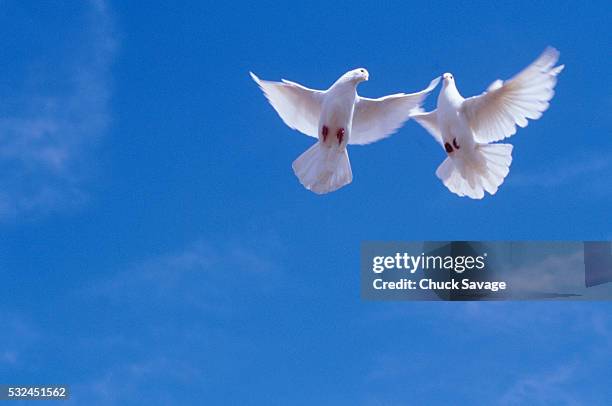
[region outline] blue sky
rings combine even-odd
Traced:
[[[98,1],[57,4],[5,1],[0,16],[2,74],[0,78],[0,308],[0,380],[4,383],[70,383],[73,391],[72,404],[395,405],[409,402],[515,404],[604,404],[612,395],[606,375],[611,373],[612,308],[606,303],[366,303],[359,298],[359,244],[361,240],[486,239],[612,239],[611,89],[609,76],[610,12],[606,2],[514,2],[510,4],[429,2],[425,3],[321,2],[200,3],[182,6],[167,2],[110,2]],[[360,94],[371,97],[421,90],[435,76],[450,70],[464,96],[478,94],[497,78],[508,78],[532,61],[548,44],[558,48],[565,66],[549,111],[509,141],[515,146],[510,174],[496,195],[479,201],[458,198],[447,191],[434,174],[445,154],[422,128],[410,121],[394,136],[374,145],[349,149],[355,181],[336,193],[319,197],[301,188],[290,164],[313,140],[285,127],[247,74],[250,69],[265,79],[287,78],[315,88],[325,88],[345,71],[362,65],[370,71],[370,81],[359,86]],[[425,104],[433,107],[438,90]]]

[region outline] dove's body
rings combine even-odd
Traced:
[[[453,76],[448,73],[443,75],[443,86],[438,98],[437,110],[427,113],[420,110],[410,115],[431,133],[444,149],[448,156],[438,168],[436,174],[450,191],[458,195],[478,199],[483,198],[485,191],[491,194],[495,194],[509,172],[509,168],[512,161],[512,144],[492,143],[513,135],[516,131],[516,126],[525,127],[528,123],[527,119],[537,119],[548,106],[553,94],[557,76],[564,66],[553,67],[559,55],[555,49],[548,48],[537,60],[509,81],[496,81],[481,95],[464,99],[457,90]]]
[[[459,168],[460,172],[466,172],[469,167],[473,167],[478,171],[486,169],[486,164],[483,156],[477,149],[478,144],[475,141],[467,119],[460,109],[464,99],[459,93],[454,84],[451,85],[444,85],[439,95],[437,105],[437,122],[444,147],[449,159]]]
[[[346,148],[350,138],[357,94],[356,89],[358,82],[345,80],[341,77],[331,88],[322,95],[321,106],[318,129],[318,142],[311,147],[296,159],[292,165],[294,172],[304,187],[318,194],[323,194],[336,190],[352,181],[352,171]]]
[[[368,72],[364,69],[355,69],[344,74],[326,92],[306,88],[296,83],[287,81],[279,82],[262,81],[253,74],[250,75],[259,85],[274,108],[288,126],[310,136],[317,138],[317,142],[295,160],[292,165],[294,172],[304,187],[318,194],[322,194],[334,191],[352,181],[352,172],[347,151],[347,144],[366,144],[377,141],[392,134],[408,119],[412,110],[420,105],[431,90],[437,85],[439,78],[432,81],[427,89],[413,94],[400,93],[376,99],[363,98],[358,95],[356,89],[359,83],[368,79]]]
[[[323,143],[325,147],[341,150],[345,149],[349,140],[352,127],[352,123],[357,95],[355,84],[351,83],[336,82],[325,94],[323,98],[321,115],[319,121],[319,142]]]
[[[437,112],[437,119],[443,141],[445,146],[445,150],[450,150],[449,154],[457,157],[469,154],[474,148],[475,144],[470,127],[466,119],[459,109],[464,99],[458,92],[456,88],[448,86],[444,86],[438,97]]]

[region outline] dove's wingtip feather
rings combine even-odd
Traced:
[[[249,71],[249,74],[252,79],[256,82],[259,82],[259,78],[251,71]]]
[[[542,55],[555,60],[555,61],[559,58],[560,54],[560,51],[554,47],[550,46],[547,46],[543,52]]]
[[[565,66],[564,64],[563,64],[556,67],[551,70],[551,73],[556,76],[564,70]]]
[[[546,47],[545,50],[546,53],[554,53],[559,54],[559,53],[558,49],[550,45]]]
[[[428,89],[431,91],[432,90],[437,86],[441,79],[441,76],[437,76],[432,80],[427,88]]]
[[[430,82],[426,88],[415,94],[422,95],[427,95],[434,90],[439,83],[441,79],[441,76],[438,76],[433,79]]]
[[[547,46],[540,56],[537,61],[538,65],[542,65],[544,68],[549,69],[557,62],[560,56],[560,52],[555,48],[551,46]]]

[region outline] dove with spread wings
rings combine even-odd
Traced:
[[[292,167],[301,184],[307,189],[318,194],[325,194],[336,190],[352,182],[352,173],[346,145],[360,145],[372,143],[391,135],[408,120],[411,112],[420,105],[438,83],[439,78],[434,79],[425,90],[412,94],[399,93],[375,99],[362,97],[357,94],[357,87],[361,82],[369,80],[369,73],[365,68],[358,68],[345,73],[327,90],[313,90],[291,81],[274,82],[259,79],[255,74],[251,73],[251,77],[260,87],[269,101],[286,125],[306,135],[316,138],[317,142],[295,160]]]
[[[549,47],[530,65],[511,79],[505,82],[498,80],[492,83],[485,92],[478,96],[463,98],[457,89],[453,75],[449,73],[444,73],[442,88],[439,95],[436,109],[430,112],[423,112],[419,107],[411,116],[431,134],[446,152],[447,157],[437,169],[436,174],[450,191],[460,196],[467,196],[473,199],[483,199],[485,191],[492,195],[495,194],[509,172],[512,156],[513,145],[495,142],[516,134],[516,126],[526,127],[529,119],[534,120],[541,117],[553,96],[558,74],[562,71],[564,65],[554,66],[559,57],[559,51]]]

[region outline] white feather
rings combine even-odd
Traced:
[[[439,77],[431,81],[427,88],[419,92],[411,94],[406,94],[402,93],[383,97],[376,99],[358,97],[355,110],[352,126],[351,137],[348,143],[361,145],[375,142],[391,135],[409,119],[412,111],[420,106],[428,95],[437,85],[440,79]]]
[[[462,109],[475,135],[475,139],[479,142],[485,143],[499,141],[516,133],[516,124],[520,127],[526,127],[528,123],[527,119],[538,119],[549,106],[549,102],[554,94],[554,88],[557,82],[556,77],[563,69],[564,65],[553,67],[559,57],[559,52],[553,48],[547,48],[538,59],[513,78],[504,83],[500,80],[495,81],[487,91],[478,96],[470,97],[463,102]]]
[[[324,92],[317,90],[310,89],[296,83],[284,80],[281,82],[274,82],[259,79],[254,73],[250,72],[252,79],[258,84],[273,107],[277,112],[286,125],[301,132],[306,135],[317,138],[318,126]]]

